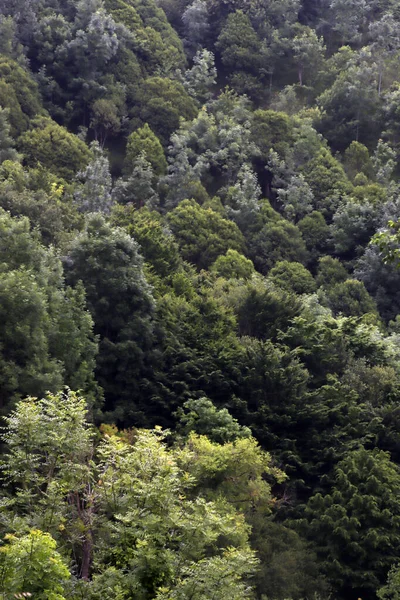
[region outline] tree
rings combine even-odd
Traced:
[[[309,501],[305,511],[308,533],[317,542],[319,554],[324,563],[325,571],[339,593],[371,594],[384,583],[387,571],[399,557],[397,538],[400,526],[399,503],[396,490],[400,482],[400,475],[397,466],[391,462],[388,454],[378,450],[368,450],[361,448],[348,453],[335,469],[335,480],[330,492],[326,494],[317,493]]]
[[[0,259],[2,266],[0,277],[1,314],[0,335],[2,342],[0,352],[0,367],[1,389],[0,401],[1,411],[5,412],[15,400],[24,395],[31,394],[41,395],[47,390],[55,391],[65,384],[73,384],[88,393],[88,399],[92,404],[97,394],[93,376],[94,358],[98,347],[92,331],[93,323],[86,309],[84,295],[80,286],[74,291],[66,287],[63,279],[61,263],[52,250],[42,247],[36,234],[31,232],[29,222],[26,218],[16,219],[1,210],[0,215],[0,236],[1,242]]]
[[[219,276],[228,279],[234,278],[242,280],[250,280],[255,273],[254,265],[251,260],[240,254],[235,250],[229,249],[228,250],[225,255],[219,256],[211,266],[210,271],[214,272]]]
[[[168,222],[179,246],[183,258],[193,263],[199,268],[207,268],[215,261],[217,257],[226,253],[230,249],[243,253],[244,247],[244,239],[236,224],[225,219],[220,215],[209,208],[205,209],[201,207],[193,200],[184,200],[167,216]]]
[[[268,274],[268,279],[283,289],[297,294],[312,293],[316,290],[316,284],[310,272],[301,264],[296,262],[282,261],[278,261]]]
[[[262,46],[257,34],[253,27],[249,18],[242,10],[237,10],[229,15],[225,25],[220,34],[216,43],[216,47],[220,53],[222,62],[225,68],[231,71],[235,69],[257,74],[259,69],[262,65],[261,56],[261,52]]]
[[[8,120],[8,110],[4,109],[3,110],[0,105],[0,165],[6,160],[16,160],[17,154],[14,148],[14,144],[13,140],[10,135],[10,128]]]
[[[248,165],[244,164],[238,173],[236,183],[228,189],[226,201],[228,205],[228,215],[237,223],[241,230],[245,233],[249,230],[256,228],[260,225],[260,205],[261,189],[258,183],[256,175]]]
[[[1,546],[0,561],[0,592],[3,598],[10,597],[24,597],[33,596],[39,600],[65,600],[64,591],[65,582],[70,578],[70,573],[62,558],[56,549],[56,543],[49,534],[33,528],[28,534],[21,536],[9,534],[5,538],[5,544]]]
[[[306,263],[309,257],[300,231],[294,224],[290,223],[283,218],[275,222],[271,221],[266,223],[259,233],[255,234],[249,242],[249,254],[253,261],[255,266],[261,273],[266,274],[274,266],[276,262],[284,260],[289,261],[296,261]]]
[[[356,141],[352,141],[348,148],[345,150],[344,157],[344,168],[348,177],[353,183],[357,175],[362,173],[363,174],[370,179],[372,174],[372,165],[369,153],[368,148]]]
[[[130,175],[135,168],[137,159],[142,155],[150,164],[156,177],[160,177],[165,174],[167,166],[164,151],[160,142],[146,122],[143,127],[139,128],[128,137],[126,153],[124,164],[125,174]]]
[[[136,208],[141,208],[145,206],[152,208],[156,208],[159,203],[159,199],[154,183],[156,178],[151,164],[147,159],[143,151],[130,165],[130,173],[124,177],[117,180],[112,193],[112,198],[121,204],[126,204],[130,203],[134,204]]]
[[[142,402],[144,398],[141,390],[147,376],[150,376],[151,352],[153,341],[153,326],[154,300],[143,273],[143,260],[139,252],[137,243],[121,229],[113,227],[105,221],[101,214],[88,215],[85,230],[73,240],[64,261],[66,279],[69,284],[75,286],[82,281],[86,291],[87,303],[95,324],[94,329],[99,338],[99,353],[97,357],[97,378],[105,393],[105,410],[111,412],[116,420],[126,423],[145,421]]]
[[[47,168],[54,173],[67,180],[71,179],[81,170],[86,167],[90,160],[91,156],[90,151],[84,142],[66,129],[50,119],[44,117],[33,121],[33,128],[28,131],[21,136],[18,141],[18,148],[24,156],[25,163],[31,167],[35,167],[39,164]]]
[[[102,597],[110,600],[133,590],[141,598],[183,597],[187,589],[205,599],[227,591],[235,598],[254,597],[248,580],[258,563],[248,544],[248,528],[242,515],[222,500],[208,501],[195,489],[195,480],[183,466],[197,459],[190,447],[167,448],[162,430],[117,432],[116,428],[104,426],[102,439],[93,446],[94,432],[86,421],[86,401],[72,392],[47,395],[42,401],[31,398],[20,402],[7,420],[7,430],[2,439],[8,444],[2,467],[10,490],[17,485],[20,489],[18,503],[9,503],[3,494],[2,524],[7,526],[9,542],[0,549],[1,584],[6,594],[32,592],[42,600],[64,600],[63,584],[70,577],[72,590],[77,589],[83,597]],[[70,574],[56,549],[55,538],[61,551],[69,560]],[[270,486],[259,478],[258,484],[270,499]],[[42,523],[43,530],[32,530],[32,522]],[[249,485],[245,476],[243,486]]]
[[[188,93],[200,102],[205,102],[211,99],[216,83],[217,71],[215,67],[214,54],[206,49],[198,50],[193,59],[193,67],[185,72],[183,84]]]
[[[342,314],[346,316],[362,316],[363,314],[370,313],[377,315],[377,307],[375,301],[368,293],[363,283],[353,279],[347,279],[346,281],[330,286],[327,292],[327,301],[334,314]]]
[[[132,206],[115,207],[112,216],[112,223],[125,229],[140,245],[141,251],[145,260],[159,276],[166,278],[172,275],[178,268],[181,262],[178,246],[171,232],[166,226],[162,218],[158,212],[149,210],[149,208],[144,207],[139,210]]]
[[[330,287],[339,283],[343,283],[349,276],[344,266],[339,259],[328,256],[324,256],[319,259],[316,281],[318,286]]]
[[[181,409],[176,412],[179,419],[177,429],[178,433],[188,436],[192,432],[201,435],[205,435],[212,442],[222,444],[233,441],[239,438],[247,438],[251,437],[251,430],[247,427],[241,426],[235,418],[234,419],[226,408],[219,409],[207,398],[201,398],[186,401]]]
[[[310,79],[310,83],[314,82],[322,65],[326,48],[323,43],[322,38],[318,38],[314,30],[307,27],[299,31],[292,41],[292,49],[294,58],[298,71],[299,86],[303,85],[304,74],[306,73]]]
[[[77,188],[75,192],[74,197],[80,211],[85,212],[99,212],[107,214],[111,211],[112,205],[112,196],[111,192],[112,184],[109,163],[108,159],[97,142],[93,142],[89,148],[93,157],[84,171],[80,171],[76,177],[82,182]]]
[[[135,119],[134,123],[141,126],[147,123],[151,129],[157,136],[165,148],[168,145],[171,135],[179,126],[180,117],[189,120],[194,118],[197,112],[196,102],[188,95],[181,83],[162,77],[154,76],[146,79],[140,87],[136,95],[136,105],[131,111],[131,116]]]
[[[195,0],[190,4],[188,4],[182,15],[182,20],[184,25],[185,41],[186,45],[190,48],[193,54],[206,45],[208,36],[210,31],[209,15],[208,14],[207,3],[203,0]]]

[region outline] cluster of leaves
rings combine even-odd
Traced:
[[[398,502],[400,451],[398,408],[400,397],[400,305],[398,163],[400,153],[398,60],[400,56],[400,14],[397,2],[266,0],[40,0],[0,0],[0,411],[6,418],[3,497],[0,506],[0,595],[6,599],[27,593],[44,600],[68,598],[162,600],[246,598],[284,600],[331,594],[338,598],[391,598],[399,595]],[[65,386],[83,393],[85,401],[72,392],[60,393]]]

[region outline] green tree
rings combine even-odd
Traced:
[[[0,259],[2,266],[0,274],[1,315],[0,334],[2,342],[0,352],[0,363],[1,391],[0,402],[3,413],[9,406],[10,402],[26,394],[42,395],[46,390],[56,391],[64,384],[73,384],[88,393],[88,398],[93,402],[96,389],[93,378],[94,357],[98,348],[92,332],[93,323],[86,309],[83,291],[80,286],[74,291],[66,287],[63,279],[61,263],[52,250],[44,249],[35,233],[30,233],[30,224],[26,218],[16,219],[2,211],[0,215],[0,236],[1,242]]]
[[[230,249],[243,253],[244,247],[244,239],[236,224],[225,219],[220,215],[209,208],[205,209],[201,207],[193,200],[184,200],[166,217],[179,246],[183,258],[193,263],[199,268],[207,268],[215,261],[217,257],[224,254]]]
[[[192,432],[201,435],[205,435],[210,441],[221,444],[233,441],[238,438],[251,437],[251,429],[241,426],[238,422],[229,412],[226,408],[219,409],[207,398],[201,398],[186,401],[181,409],[176,412],[179,419],[177,428],[177,432],[187,436]]]
[[[251,279],[255,272],[254,266],[251,260],[240,254],[235,250],[229,249],[225,255],[219,256],[211,266],[210,271],[214,272],[219,276],[229,279],[233,278],[246,280]]]
[[[400,475],[397,466],[391,462],[388,454],[378,450],[368,450],[361,448],[348,453],[335,469],[335,481],[329,493],[325,494],[316,493],[309,501],[305,511],[308,532],[317,544],[320,556],[324,563],[325,571],[339,593],[372,594],[384,583],[388,570],[399,558],[397,539],[400,526],[399,511],[399,501],[396,491],[400,482]]]
[[[136,126],[141,126],[146,123],[160,140],[164,147],[168,145],[171,135],[179,126],[180,117],[189,120],[195,117],[197,110],[196,102],[188,95],[181,83],[162,77],[154,76],[146,79],[137,92],[136,97],[136,105],[131,112],[131,116],[135,119]]]
[[[18,148],[24,156],[25,163],[31,167],[35,167],[39,164],[43,166],[66,180],[71,180],[78,172],[86,167],[90,160],[91,156],[90,150],[83,141],[63,127],[48,118],[41,118],[32,122],[33,128],[28,131],[21,136],[18,141]]]
[[[167,167],[167,164],[162,144],[146,122],[144,126],[135,131],[128,137],[124,169],[127,174],[131,174],[135,166],[135,161],[143,154],[145,159],[151,164],[154,174],[158,177],[164,175]]]
[[[284,219],[274,221],[270,221],[266,223],[259,233],[255,234],[249,242],[249,254],[253,261],[255,266],[261,273],[266,274],[279,260],[296,261],[306,263],[309,257],[305,244],[300,231],[298,227]]]
[[[17,158],[17,154],[14,148],[14,144],[13,140],[10,135],[10,128],[8,120],[8,110],[4,109],[3,110],[0,105],[0,165],[6,160],[14,160]]]
[[[282,261],[278,261],[268,274],[268,279],[283,289],[292,292],[299,294],[308,293],[313,293],[316,289],[316,284],[310,272],[301,264],[296,262]]]
[[[112,196],[111,194],[112,182],[109,163],[108,159],[97,142],[93,142],[90,146],[90,150],[93,157],[85,169],[76,175],[81,184],[77,186],[74,194],[74,198],[81,212],[100,212],[105,214],[109,213],[112,207]]]
[[[56,549],[56,543],[49,534],[36,529],[20,537],[11,534],[5,535],[5,543],[0,548],[0,592],[3,598],[33,596],[39,600],[65,600],[64,591],[65,583],[70,577],[70,573],[62,558]]]
[[[76,286],[81,280],[85,288],[88,306],[94,321],[94,329],[99,338],[99,353],[97,357],[97,378],[105,393],[105,410],[111,412],[116,420],[120,420],[126,423],[145,419],[143,413],[141,385],[151,369],[150,353],[153,343],[153,324],[154,302],[151,292],[143,273],[143,260],[139,252],[137,243],[120,228],[113,228],[100,214],[88,215],[85,230],[74,239],[70,246],[64,263],[66,278],[70,285]]]
[[[329,287],[327,294],[327,301],[334,314],[342,314],[346,316],[360,316],[367,313],[371,313],[377,315],[377,308],[376,303],[368,293],[363,283],[353,279],[348,279],[345,281]]]

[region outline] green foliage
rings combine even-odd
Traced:
[[[3,598],[12,596],[14,597],[33,596],[39,600],[65,600],[64,591],[64,583],[71,576],[60,554],[56,550],[56,543],[49,534],[38,530],[31,530],[29,534],[19,537],[10,534],[5,537],[5,544],[0,547],[0,590]]]
[[[346,316],[360,316],[367,313],[372,313],[377,315],[377,309],[375,301],[371,298],[362,282],[352,279],[348,279],[345,281],[331,286],[327,293],[328,304],[334,314],[342,314]]]
[[[283,219],[275,221],[268,221],[261,231],[252,238],[249,244],[249,254],[258,270],[263,274],[267,274],[270,269],[279,261],[297,261],[302,263],[306,263],[309,257],[305,244],[300,231],[298,227]]]
[[[255,271],[252,261],[246,258],[235,250],[229,249],[225,255],[219,256],[211,266],[210,271],[215,273],[219,276],[229,279],[233,278],[245,280],[251,279]]]
[[[142,270],[143,260],[139,252],[137,243],[121,229],[112,227],[100,214],[88,215],[85,229],[70,245],[64,264],[68,283],[76,287],[81,280],[86,291],[87,303],[95,324],[94,330],[99,337],[99,353],[97,357],[97,370],[98,380],[105,393],[105,409],[113,413],[115,419],[144,419],[141,410],[140,376],[144,377],[147,366],[146,358],[152,347],[153,341],[153,323],[154,301]]]
[[[73,384],[89,393],[92,399],[96,386],[93,380],[94,359],[97,348],[92,331],[93,323],[86,309],[83,291],[78,287],[75,292],[65,286],[61,272],[61,264],[52,251],[44,249],[35,234],[31,234],[28,219],[13,219],[3,211],[0,217],[0,237],[3,241],[0,261],[2,266],[0,274],[1,314],[1,365],[0,370],[2,383],[1,404],[2,412],[6,409],[11,401],[25,394],[42,394],[47,390],[55,391],[65,384]]]
[[[134,132],[128,137],[125,161],[125,170],[128,174],[132,171],[135,161],[142,153],[146,159],[151,165],[155,175],[159,177],[165,173],[167,165],[163,149],[160,142],[146,122],[143,127]]]
[[[296,262],[282,261],[278,261],[269,273],[268,278],[271,281],[276,285],[289,292],[293,292],[298,294],[311,293],[316,290],[316,284],[310,272],[302,265]]]
[[[138,104],[132,112],[132,116],[137,120],[138,125],[147,124],[160,140],[164,146],[168,145],[171,134],[178,128],[180,118],[193,119],[197,111],[195,101],[188,95],[183,86],[178,82],[165,78],[153,76],[146,79],[140,87],[137,93],[136,99]]]
[[[36,116],[43,112],[37,85],[27,70],[14,61],[4,56],[0,56],[0,105],[4,108],[8,108],[10,112],[10,122],[12,135],[16,137],[25,131],[29,126],[31,120]]]
[[[319,493],[311,498],[305,512],[308,523],[308,531],[317,542],[319,551],[331,580],[343,591],[368,594],[384,583],[388,568],[398,559],[397,537],[400,524],[398,514],[398,501],[396,490],[400,482],[400,477],[397,466],[392,463],[387,453],[360,448],[351,452],[340,462],[335,470],[335,481],[330,492],[324,495]]]
[[[48,118],[41,118],[32,122],[33,128],[28,131],[21,136],[18,141],[18,149],[23,153],[26,164],[31,167],[35,167],[39,164],[53,172],[57,175],[66,179],[72,179],[78,171],[86,167],[91,157],[91,153],[85,143],[66,129]]]
[[[246,427],[240,426],[237,420],[233,418],[226,408],[218,410],[212,402],[206,398],[201,398],[197,400],[189,400],[185,402],[182,408],[177,413],[179,419],[177,428],[178,432],[187,436],[190,432],[194,432],[200,435],[206,435],[210,441],[223,444],[244,437],[251,437],[251,430]]]
[[[112,217],[112,222],[119,227],[124,227],[129,234],[139,243],[141,251],[146,262],[149,263],[156,273],[162,277],[166,277],[172,274],[178,267],[181,262],[177,244],[171,232],[166,228],[160,215],[155,211],[151,211],[145,207],[137,211],[131,206],[124,207],[116,207],[113,212]]]
[[[243,253],[244,247],[244,239],[238,227],[232,222],[225,219],[220,215],[209,208],[205,209],[201,207],[193,200],[183,200],[168,216],[168,222],[177,241],[183,258],[193,263],[199,268],[208,268],[219,256],[224,254],[230,249]]]

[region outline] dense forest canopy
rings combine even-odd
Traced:
[[[400,2],[391,0],[0,0],[0,413],[1,419],[0,600],[28,597],[43,600],[289,600],[333,598],[339,600],[399,600],[400,589]]]

